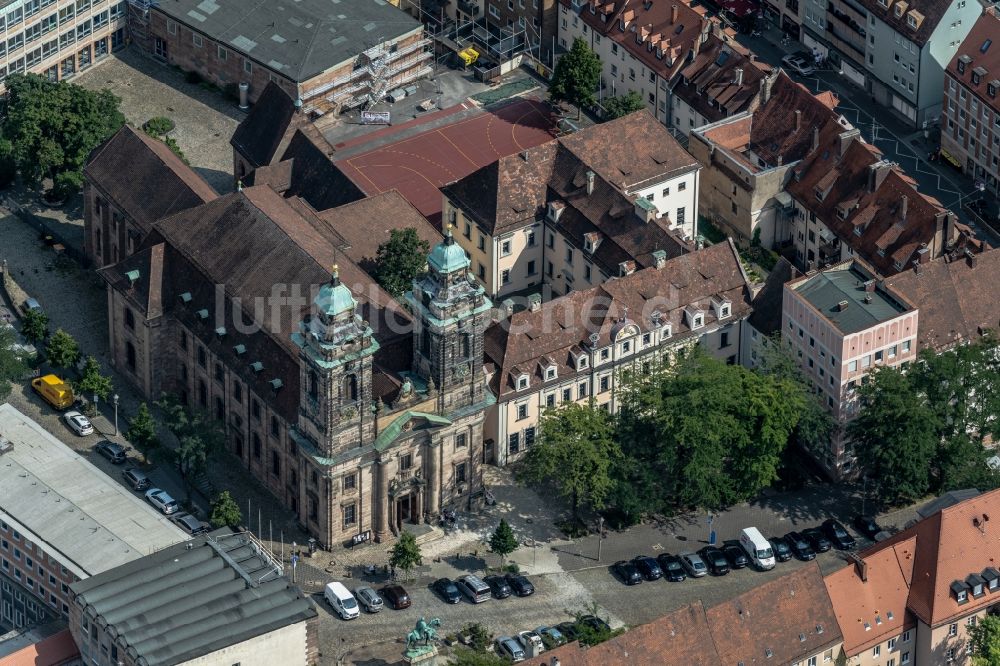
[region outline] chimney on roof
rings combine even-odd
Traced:
[[[541,306],[541,294],[531,294],[527,297],[528,303],[528,311],[534,312],[540,310]]]
[[[737,86],[741,86],[743,81],[743,68],[735,68],[734,73],[734,78],[733,83]]]
[[[676,24],[678,17],[678,4],[673,4],[671,8],[671,24]]]
[[[662,250],[656,250],[652,252],[652,256],[654,260],[654,266],[659,269],[664,267],[666,263],[667,259],[666,252]]]
[[[864,288],[866,293],[873,293],[876,289],[876,283],[874,279],[869,279],[864,284]]]
[[[595,181],[595,173],[589,169],[586,173],[586,190],[588,195],[593,194]]]
[[[849,302],[846,300],[842,300],[837,303],[836,307],[836,311],[841,312],[845,311],[849,306]]]
[[[303,107],[303,103],[300,97],[297,97],[293,103],[294,108],[296,114],[301,114]]]
[[[862,582],[867,582],[868,579],[867,564],[864,559],[853,553],[849,553],[848,558],[853,561],[855,568],[855,572]]]
[[[870,192],[875,192],[881,185],[891,169],[892,163],[885,160],[881,160],[877,162],[869,165],[869,173],[868,184]]]
[[[558,657],[554,656],[552,656],[550,660],[550,666],[561,666],[561,663]]]
[[[843,157],[852,142],[856,139],[860,137],[860,130],[855,128],[841,133],[839,136],[840,141],[839,152],[839,156]]]
[[[782,166],[783,162],[783,155],[779,154],[776,159],[777,166]]]
[[[766,104],[769,99],[770,99],[772,87],[774,82],[775,77],[773,74],[770,76],[766,76],[762,77],[760,85],[760,101],[761,105]]]
[[[794,113],[795,115],[795,131],[798,132],[801,128],[802,113],[800,109],[796,109]]]
[[[812,143],[811,152],[815,152],[818,148],[819,144],[819,127],[814,127],[812,139]]]
[[[514,309],[514,304],[513,300],[508,298],[502,301],[500,305],[500,318],[508,318],[512,316]]]
[[[908,196],[903,195],[901,199],[900,218],[902,222],[906,221],[907,212],[908,208]]]
[[[529,153],[527,150],[523,150],[520,155],[525,162],[529,162]]]
[[[966,248],[964,253],[969,267],[974,269],[977,264],[977,256],[971,248]]]

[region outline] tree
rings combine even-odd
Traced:
[[[414,567],[422,564],[422,558],[419,546],[413,534],[409,532],[403,531],[400,535],[397,541],[393,546],[390,552],[389,565],[395,569],[401,569],[408,578],[409,573]]]
[[[66,198],[78,192],[83,180],[82,169],[90,153],[124,124],[124,117],[119,109],[120,100],[106,90],[95,92],[65,81],[54,82],[35,74],[13,74],[6,78],[7,97],[3,122],[0,126],[0,158],[13,164],[24,180],[34,185],[46,177],[53,180],[53,194],[59,198]]]
[[[563,497],[570,499],[574,520],[579,520],[579,505],[586,504],[595,509],[603,509],[612,485],[611,468],[622,452],[614,440],[611,418],[605,411],[576,403],[566,403],[559,408],[546,410],[539,423],[540,436],[534,447],[529,449],[520,470],[521,479],[536,484],[548,484]]]
[[[238,528],[241,523],[243,518],[239,506],[228,491],[222,491],[213,501],[211,505],[211,512],[209,521],[213,527],[218,528],[227,526],[234,529]]]
[[[915,376],[890,367],[880,367],[868,375],[869,381],[859,388],[860,406],[859,415],[852,421],[847,430],[860,464],[869,478],[876,482],[880,499],[889,506],[911,502],[926,495],[931,485],[931,470],[939,440],[934,412],[925,399],[917,394],[914,387]]]
[[[451,666],[508,666],[510,662],[494,653],[474,650],[464,647],[457,647],[450,662]]]
[[[462,629],[461,633],[468,637],[468,645],[473,651],[480,652],[484,652],[488,651],[493,641],[493,634],[483,625],[477,622],[468,624]]]
[[[28,371],[28,365],[25,361],[24,356],[18,352],[15,346],[17,342],[12,328],[0,327],[0,401],[6,400],[12,389],[12,382],[22,380]]]
[[[21,331],[26,340],[34,344],[38,343],[46,338],[48,334],[48,327],[49,321],[47,315],[39,309],[29,309],[24,314],[21,320]]]
[[[430,249],[427,241],[421,239],[414,228],[409,227],[402,229],[391,229],[390,239],[379,246],[377,251],[376,264],[373,275],[379,284],[394,297],[398,297],[410,289],[413,279],[423,272],[427,262],[427,257]]]
[[[645,104],[640,94],[636,91],[632,90],[624,95],[615,96],[608,99],[604,104],[605,114],[603,118],[605,122],[619,118],[641,110],[645,109]]]
[[[814,449],[818,446],[826,446],[834,429],[834,420],[822,403],[820,397],[810,389],[810,384],[803,371],[792,354],[790,346],[782,340],[780,333],[774,333],[762,346],[756,369],[761,374],[793,382],[805,398],[804,407],[795,434],[799,442],[809,449]],[[759,245],[759,227],[754,234]]]
[[[132,420],[129,428],[125,435],[126,439],[148,460],[153,452],[161,446],[156,431],[156,425],[145,402],[142,402],[139,407],[137,414]]]
[[[969,640],[972,646],[973,662],[974,666],[995,666],[1000,663],[1000,616],[992,614],[987,614],[980,618],[976,625],[969,630]]]
[[[217,420],[212,419],[206,412],[189,410],[173,396],[165,396],[155,404],[164,412],[166,427],[174,434],[178,441],[178,445],[173,455],[184,484],[186,493],[189,498],[193,480],[207,471],[209,461],[224,449],[225,436]]]
[[[578,111],[577,117],[580,118],[582,107],[590,107],[596,103],[596,91],[600,82],[601,62],[599,58],[582,39],[576,38],[568,53],[562,55],[556,64],[549,88],[550,99],[554,102],[566,101],[576,106]]]
[[[516,536],[508,523],[503,519],[501,519],[499,525],[491,535],[489,543],[491,551],[499,556],[501,561],[501,567],[505,558],[517,549],[519,545]]]
[[[85,361],[81,379],[75,383],[75,389],[78,394],[87,397],[96,395],[103,400],[107,400],[113,389],[111,378],[102,374],[100,366],[96,358],[92,356],[88,356]]]
[[[78,360],[80,355],[79,346],[73,337],[68,333],[60,328],[52,335],[47,344],[46,349],[49,363],[56,368],[65,369],[74,366]]]

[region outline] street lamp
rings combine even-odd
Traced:
[[[604,520],[603,516],[599,516],[598,519],[598,535],[599,539],[598,544],[598,555],[597,559],[599,563],[602,557],[603,533],[603,528]]]
[[[119,397],[118,393],[113,395],[114,415],[114,435],[118,436],[119,432],[118,425],[118,413]]]
[[[98,401],[99,397],[96,391],[93,395],[94,416],[96,417],[98,414]]]

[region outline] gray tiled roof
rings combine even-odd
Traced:
[[[874,278],[869,274],[860,272],[854,265],[846,268],[836,268],[818,273],[793,287],[801,296],[844,334],[856,333],[898,316],[911,308],[879,288],[871,292],[866,292],[865,283]]]

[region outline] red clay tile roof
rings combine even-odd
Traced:
[[[996,604],[1000,591],[988,592],[976,599],[969,594],[967,603],[958,604],[950,589],[954,581],[964,581],[971,574],[980,574],[988,567],[996,568],[1000,558],[1000,529],[989,521],[1000,515],[1000,490],[994,490],[943,509],[920,521],[911,527],[861,553],[866,559],[887,548],[891,548],[915,538],[916,544],[913,556],[913,570],[907,606],[916,617],[933,628]]]
[[[673,93],[710,122],[756,108],[760,98],[762,78],[771,74],[770,66],[757,60],[736,41],[725,41],[715,34],[710,34],[707,40],[693,60],[682,69],[681,78],[673,87]]]
[[[997,97],[1000,92],[1000,14],[996,7],[991,6],[986,9],[976,22],[956,52],[948,66],[948,73],[979,98],[980,102],[996,111],[1000,112],[1000,101]],[[972,84],[973,72],[979,67],[987,72],[981,75],[979,84]],[[958,64],[961,59],[965,62],[965,73],[959,72]],[[990,96],[988,92],[988,85],[993,85],[994,96]]]
[[[274,81],[269,82],[246,117],[238,125],[229,143],[255,168],[267,165],[280,155],[283,149],[281,144],[286,144],[297,128],[304,125],[309,121],[303,112],[297,114],[293,99]]]
[[[0,666],[60,666],[64,664],[79,663],[80,652],[75,643],[69,629],[65,629],[38,642],[21,649],[0,660]]]

